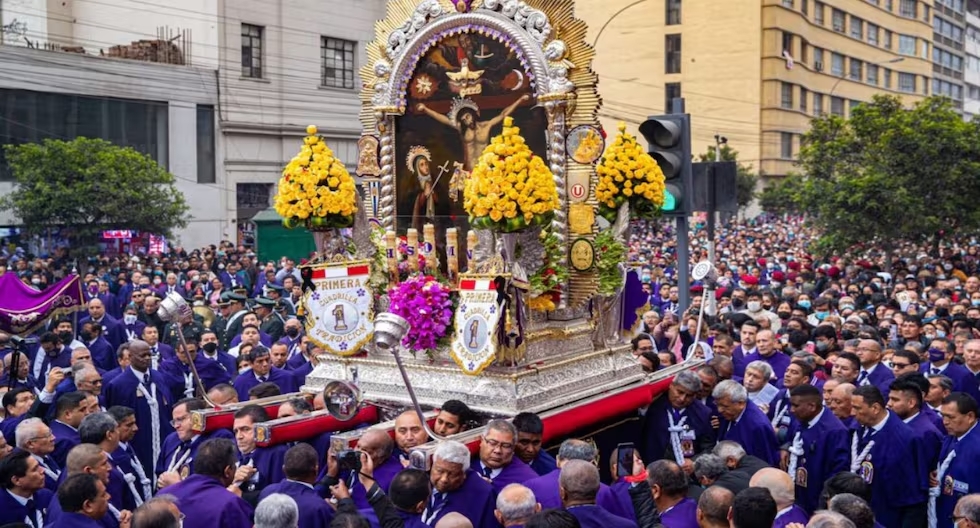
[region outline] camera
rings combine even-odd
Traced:
[[[361,451],[354,449],[345,449],[338,453],[337,457],[339,469],[343,471],[350,471],[355,473],[359,473],[361,469],[361,458],[360,460]]]

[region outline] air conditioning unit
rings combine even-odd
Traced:
[[[814,64],[814,69],[819,72],[823,70],[823,63],[819,61],[816,61]]]

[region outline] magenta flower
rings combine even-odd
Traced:
[[[403,345],[415,352],[436,349],[439,341],[447,335],[451,326],[453,316],[450,289],[437,281],[434,277],[418,274],[400,283],[389,291],[390,311],[408,320],[410,329],[403,340]]]

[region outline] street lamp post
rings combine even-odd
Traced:
[[[887,64],[892,64],[901,62],[906,59],[903,57],[895,57],[897,58],[890,59],[886,61],[881,61],[869,64],[876,66]],[[832,97],[836,89],[842,80],[846,79],[847,73],[846,71],[839,75],[832,88],[829,93],[829,96]]]

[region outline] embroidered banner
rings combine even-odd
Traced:
[[[365,260],[313,265],[311,278],[313,290],[304,292],[302,302],[306,310],[306,329],[311,341],[328,353],[341,356],[350,356],[356,354],[373,338],[373,293],[369,285],[370,262]]]
[[[25,335],[39,328],[48,318],[84,309],[85,304],[79,275],[71,275],[42,291],[35,290],[18,279],[16,273],[8,272],[0,277],[0,290],[3,294],[0,304],[0,331],[11,334]]]
[[[495,360],[498,346],[495,332],[500,318],[496,287],[491,277],[462,274],[459,283],[459,306],[456,311],[454,324],[455,332],[450,354],[453,359],[467,375],[478,375]]]

